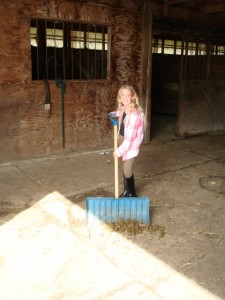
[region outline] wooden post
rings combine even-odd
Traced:
[[[147,143],[150,141],[150,135],[151,113],[151,96],[152,74],[152,20],[152,12],[150,0],[146,0],[144,3],[143,20],[143,29],[142,60],[143,64],[142,62],[143,67],[142,72],[142,104],[145,112],[147,124],[146,125],[146,129],[145,133],[144,142]]]

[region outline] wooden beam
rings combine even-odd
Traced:
[[[196,24],[202,25],[206,27],[212,27],[215,29],[222,29],[225,33],[224,18],[216,17],[211,15],[207,15],[203,13],[191,10],[184,9],[168,5],[165,3],[160,3],[152,2],[152,10],[153,16],[155,16],[163,18],[168,20],[170,19],[180,23],[185,22],[191,23],[190,24],[190,26]]]
[[[216,13],[225,11],[225,3],[217,3],[213,4],[203,4],[201,7],[201,11],[205,13]]]
[[[188,0],[168,0],[165,2],[169,5],[179,4],[188,2]]]
[[[143,60],[142,69],[142,103],[143,107],[146,117],[146,121],[147,121],[144,139],[145,144],[149,143],[150,139],[151,119],[151,93],[152,71],[152,14],[151,9],[152,9],[150,0],[146,0],[144,3],[143,20],[143,39],[142,50],[143,48],[142,57],[142,62]]]

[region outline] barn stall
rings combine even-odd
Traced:
[[[42,0],[8,1],[4,0],[1,4],[2,8],[0,14],[2,44],[1,51],[0,94],[0,135],[1,139],[0,154],[0,162],[25,159],[73,151],[90,150],[108,147],[112,147],[112,128],[108,116],[109,112],[115,109],[118,88],[123,84],[127,83],[134,86],[138,93],[143,89],[142,82],[142,49],[143,3],[135,1],[64,1],[54,0],[46,1]]]

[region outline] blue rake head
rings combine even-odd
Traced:
[[[117,113],[110,112],[109,116],[110,114],[110,119],[112,122],[114,126],[118,126],[119,121],[118,118],[116,119],[113,118],[117,117],[116,114]]]

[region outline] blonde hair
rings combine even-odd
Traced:
[[[131,113],[134,109],[140,111],[140,112],[142,116],[144,121],[144,125],[146,125],[146,119],[142,106],[140,105],[138,96],[135,90],[132,86],[127,85],[122,85],[118,91],[117,100],[117,108],[120,112],[122,110],[123,106],[123,104],[121,100],[121,95],[123,90],[129,90],[131,93],[132,97],[131,101],[128,106],[128,112]]]

